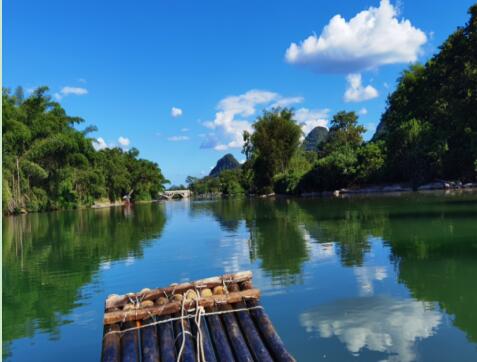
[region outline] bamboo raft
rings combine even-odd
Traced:
[[[240,362],[265,361],[296,361],[286,349],[259,301],[260,291],[252,286],[252,273],[248,271],[204,279],[189,283],[173,284],[169,287],[154,289],[144,289],[138,293],[131,293],[122,296],[112,295],[108,297],[105,304],[102,361],[107,362],[119,361],[206,362],[236,361]]]

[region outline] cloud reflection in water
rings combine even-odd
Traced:
[[[385,296],[339,300],[331,304],[321,305],[300,315],[300,323],[309,333],[318,332],[321,338],[329,338],[335,336],[341,341],[352,354],[358,354],[362,349],[366,348],[372,351],[390,353],[388,361],[402,361],[407,362],[415,360],[414,344],[418,339],[422,339],[432,336],[441,322],[441,314],[434,309],[432,303],[426,303],[408,299],[396,299]]]

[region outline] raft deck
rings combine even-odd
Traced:
[[[108,297],[105,304],[102,361],[153,361],[170,362],[183,361],[187,362],[246,361],[296,361],[288,352],[259,301],[260,293],[258,289],[253,288],[251,271],[242,272],[204,279],[189,283],[175,284],[164,288],[152,289],[144,289],[138,293],[131,293],[122,296],[112,295]]]

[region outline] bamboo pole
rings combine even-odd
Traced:
[[[273,361],[256,328],[253,321],[250,316],[249,311],[237,311],[236,313],[237,319],[239,322],[242,330],[255,360],[263,362],[273,362]],[[229,287],[232,293],[236,293],[240,289],[236,283],[232,283]],[[246,308],[245,302],[239,302],[234,304],[234,309]],[[244,292],[251,290],[253,289],[249,289]]]
[[[202,318],[200,325],[200,329],[202,340],[202,344],[204,351],[204,355],[207,362],[217,362],[215,354],[214,349],[207,324],[206,318]],[[198,327],[196,323],[191,321],[191,329],[194,336],[196,336],[196,340],[198,337]]]
[[[160,358],[161,362],[176,362],[176,355],[174,345],[174,336],[172,322],[162,323],[157,325],[158,329],[159,340],[160,354]],[[168,315],[165,315],[158,318],[159,321],[168,319],[172,316]]]
[[[107,325],[123,321],[128,321],[141,320],[153,316],[157,316],[176,313],[180,311],[182,306],[181,301],[174,301],[161,306],[156,306],[140,309],[136,309],[124,311],[116,311],[105,313],[103,323]],[[248,289],[248,290],[233,292],[226,295],[215,295],[208,297],[201,297],[198,301],[199,305],[205,308],[207,307],[211,307],[217,304],[231,304],[239,302],[244,299],[253,298],[258,299],[260,295],[260,291],[257,289]],[[184,303],[184,308],[189,309],[195,307],[197,301],[191,300]]]
[[[287,350],[284,345],[283,342],[277,333],[273,325],[265,311],[261,308],[257,308],[255,309],[251,309],[250,313],[263,337],[263,340],[273,356],[275,361],[282,362],[294,362],[295,360]],[[247,306],[254,307],[260,306],[259,302],[255,300],[251,300],[247,301]]]
[[[134,330],[123,333],[121,339],[121,354],[122,356],[121,361],[126,362],[139,362],[140,360],[138,346],[139,348],[138,341],[138,330]],[[125,322],[122,329],[126,329],[136,327],[138,327],[138,324],[133,322]]]
[[[295,360],[291,354],[287,350],[267,314],[263,308],[253,308],[261,306],[260,305],[259,301],[250,299],[246,302],[247,306],[254,309],[250,309],[250,313],[255,322],[255,323],[261,334],[265,343],[276,362],[295,362]],[[252,282],[245,282],[240,284],[240,289],[245,290],[252,288]]]
[[[173,322],[176,348],[177,353],[178,355],[182,344],[183,338],[185,338],[185,342],[181,357],[181,362],[195,362],[195,352],[191,337],[191,334],[189,320],[185,318],[186,319],[178,319]],[[173,314],[173,317],[181,317],[180,313],[175,313],[177,314]]]
[[[236,360],[239,362],[252,362],[254,361],[240,328],[235,316],[233,313],[221,314],[221,318],[226,332],[229,338],[232,348],[235,353]],[[219,311],[233,311],[232,305],[226,304],[218,306]]]
[[[157,329],[155,325],[145,327],[141,329],[141,344],[142,362],[155,362],[160,361],[159,356],[160,355],[159,350]],[[149,318],[142,323],[146,325],[155,321],[151,318]]]
[[[180,294],[190,289],[213,288],[216,286],[223,285],[224,282],[229,283],[233,282],[238,283],[251,280],[252,276],[252,271],[245,271],[233,274],[226,274],[222,276],[218,276],[199,280],[191,282],[173,285],[165,288],[159,288],[141,293],[131,293],[123,296],[113,295],[109,296],[106,301],[106,310],[109,311],[114,308],[122,307],[130,302],[130,300],[154,300],[160,297],[167,296],[173,294]]]
[[[222,323],[218,315],[207,315],[206,318],[209,329],[213,343],[215,347],[216,354],[219,362],[234,362],[235,360],[226,335],[223,328]],[[216,307],[211,307],[206,309],[206,313],[217,311]]]
[[[118,324],[111,324],[113,325],[104,326],[102,352],[102,356],[101,358],[102,362],[120,362],[120,336],[117,332],[121,329]],[[108,333],[109,332],[113,332],[115,333]]]

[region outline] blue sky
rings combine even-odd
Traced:
[[[240,151],[240,133],[249,128],[262,109],[278,105],[290,105],[297,111],[297,120],[305,131],[319,124],[325,125],[334,113],[343,109],[360,112],[360,122],[366,126],[370,137],[384,109],[387,94],[393,90],[398,75],[412,61],[425,61],[457,26],[463,26],[468,19],[467,10],[473,1],[378,1],[205,1],[43,1],[5,0],[3,4],[3,85],[11,88],[21,85],[27,90],[45,84],[71,115],[79,116],[99,128],[93,137],[100,139],[96,146],[138,147],[142,157],[158,162],[164,173],[174,183],[183,183],[187,175],[201,176],[208,173],[220,156],[231,151],[240,161],[244,158]]]

